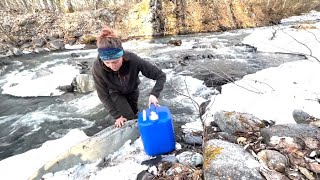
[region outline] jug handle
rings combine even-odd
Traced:
[[[156,112],[156,105],[153,103],[151,103],[150,106],[150,110],[154,112]]]

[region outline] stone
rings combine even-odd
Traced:
[[[179,162],[180,163],[186,165],[191,165],[196,167],[197,166],[203,164],[203,156],[201,154],[194,152],[188,151],[186,151],[176,156]]]
[[[265,125],[261,120],[250,114],[245,113],[233,112],[223,111],[219,111],[214,114],[214,120],[218,126],[221,130],[230,134],[233,134],[237,132],[253,132],[258,131],[262,128],[266,126]]]
[[[214,139],[209,141],[208,141],[205,147],[204,156],[205,159],[204,164],[204,179],[212,180],[229,179],[255,180],[261,180],[265,179],[261,175],[257,169],[260,167],[260,163],[254,159],[254,157],[248,152],[244,150],[242,146],[224,141],[222,140]]]

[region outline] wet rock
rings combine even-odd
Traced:
[[[214,113],[214,120],[222,131],[232,134],[236,133],[237,132],[253,132],[258,131],[262,128],[265,127],[264,123],[259,119],[250,114],[235,112],[221,111]]]
[[[50,47],[54,50],[59,50],[64,49],[64,45],[63,40],[61,40],[57,39],[57,40],[50,41],[49,43]]]
[[[6,56],[13,56],[15,54],[10,50],[8,50],[5,55]]]
[[[176,156],[179,162],[180,163],[186,165],[191,165],[195,167],[199,165],[202,165],[203,163],[203,156],[201,154],[194,152],[188,151],[186,151]]]
[[[35,48],[34,51],[36,53],[40,53],[45,52],[45,49],[43,48]]]
[[[42,47],[46,44],[46,40],[43,38],[34,38],[32,41],[35,46],[38,47]]]
[[[204,156],[205,160],[204,165],[204,178],[209,180],[232,179],[262,180],[263,178],[257,169],[260,165],[249,152],[245,151],[242,146],[224,141],[215,139],[207,142],[205,149]]]
[[[269,168],[277,171],[283,173],[285,172],[285,168],[289,165],[288,159],[284,155],[277,151],[271,150],[262,150],[257,154],[260,160],[266,164]]]
[[[23,55],[22,51],[18,48],[13,48],[12,51],[13,54],[17,56]]]
[[[80,57],[80,55],[76,53],[71,53],[71,57]]]
[[[211,43],[198,43],[194,45],[191,47],[194,49],[198,48],[203,49],[205,49],[212,48],[217,49],[217,46]]]
[[[181,40],[170,40],[169,39],[168,44],[171,44],[177,46],[181,46],[182,42]]]
[[[184,139],[185,143],[192,145],[202,145],[203,140],[201,136],[196,136],[190,133],[187,134],[186,133],[183,137],[183,141]]]

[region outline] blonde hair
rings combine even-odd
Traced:
[[[121,41],[118,37],[114,31],[114,30],[107,26],[105,26],[101,31],[98,37],[97,38],[97,47],[100,48],[119,48],[123,49]]]

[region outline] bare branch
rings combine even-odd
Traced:
[[[252,90],[238,84],[236,84],[234,80],[230,80],[231,78],[230,76],[225,73],[225,72],[221,70],[222,73],[226,75],[229,79],[226,78],[222,76],[218,73],[214,72],[211,70],[203,66],[199,66],[201,67],[218,76],[223,78],[229,82],[234,84],[239,87],[254,93],[260,94],[264,94],[262,92],[257,89],[253,87],[251,87],[257,91]]]
[[[320,42],[316,35],[312,32],[306,29],[307,32],[313,35],[317,42],[320,44]]]
[[[299,44],[305,47],[309,50],[310,54],[304,54],[313,58],[319,62],[320,62],[320,61],[317,57],[313,56],[313,53],[311,49],[305,44],[301,42],[294,37],[288,33],[283,31],[282,29],[281,31],[289,36]]]

